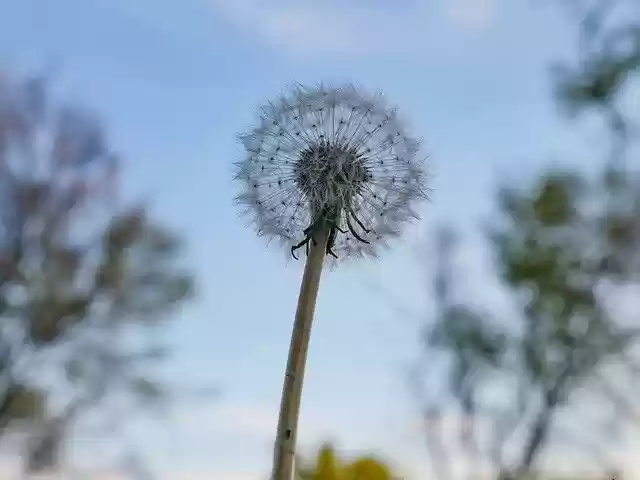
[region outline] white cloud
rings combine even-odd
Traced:
[[[466,28],[481,30],[490,26],[496,18],[497,12],[497,0],[447,0],[447,15],[454,25]]]
[[[244,31],[260,38],[284,53],[298,55],[307,54],[326,54],[411,53],[429,44],[431,39],[437,40],[441,24],[448,23],[454,27],[467,29],[490,26],[495,14],[495,0],[450,0],[438,2],[417,1],[412,5],[400,5],[392,4],[368,6],[349,4],[336,0],[324,0],[320,2],[309,0],[233,0],[210,0],[217,14]]]

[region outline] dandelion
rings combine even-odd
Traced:
[[[427,197],[424,174],[418,157],[419,142],[407,135],[395,109],[388,107],[381,95],[372,95],[350,86],[338,88],[309,88],[298,86],[293,91],[262,108],[259,127],[240,137],[246,151],[246,158],[237,164],[236,178],[242,185],[236,201],[251,218],[258,234],[283,245],[287,254],[298,260],[300,250],[304,249],[307,256],[291,342],[277,434],[273,480],[290,480],[292,475],[298,415],[306,355],[321,273],[326,258],[334,267],[341,261],[362,257],[376,257],[391,239],[399,236],[403,224],[417,218],[416,204]]]

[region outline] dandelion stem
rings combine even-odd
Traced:
[[[279,418],[276,437],[274,461],[272,480],[292,480],[294,476],[294,465],[298,420],[307,353],[323,264],[328,237],[328,229],[322,228],[315,233],[315,242],[311,242],[310,250],[306,262],[298,300],[283,388]]]

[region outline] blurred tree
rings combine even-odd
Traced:
[[[389,466],[374,457],[365,456],[357,458],[352,461],[345,461],[340,459],[336,454],[334,449],[331,445],[327,444],[320,449],[317,459],[313,465],[305,465],[303,461],[301,466],[298,471],[298,478],[301,480],[399,480],[399,477],[393,474]]]
[[[636,0],[582,0],[572,1],[560,0],[561,4],[568,5],[579,19],[580,31],[577,61],[560,63],[556,66],[557,92],[560,103],[571,114],[578,114],[592,109],[605,116],[613,133],[613,145],[612,160],[622,160],[620,151],[628,140],[631,119],[626,115],[620,101],[633,82],[638,83],[640,68],[640,8]]]
[[[535,465],[558,444],[584,459],[582,467],[605,472],[616,470],[615,450],[629,429],[637,428],[637,393],[633,394],[640,372],[637,345],[639,331],[633,321],[625,323],[610,300],[626,288],[637,287],[640,276],[640,178],[626,167],[634,132],[625,95],[640,70],[640,17],[636,0],[580,0],[568,3],[580,18],[580,40],[578,62],[558,68],[558,94],[562,105],[575,114],[591,110],[603,115],[612,131],[613,149],[596,179],[574,172],[553,170],[543,173],[527,187],[502,189],[499,196],[500,218],[488,231],[501,282],[517,308],[516,318],[502,319],[495,313],[468,308],[455,293],[456,282],[451,261],[455,235],[446,229],[440,234],[436,257],[439,262],[433,283],[438,315],[424,335],[429,368],[421,380],[429,381],[428,388],[416,381],[422,397],[431,462],[438,478],[453,479],[461,473],[460,463],[467,462],[466,478],[476,478],[481,471],[501,480],[522,479],[537,475]]]
[[[473,472],[482,466],[492,468],[500,479],[522,478],[532,472],[538,457],[561,439],[598,468],[609,469],[614,465],[613,452],[603,447],[603,442],[618,442],[622,437],[602,431],[603,425],[592,425],[589,417],[581,419],[580,433],[569,431],[577,426],[568,422],[575,404],[593,401],[600,411],[612,410],[607,427],[625,428],[637,416],[631,392],[640,372],[640,361],[634,354],[640,332],[635,326],[624,325],[606,302],[607,296],[640,279],[640,179],[609,170],[592,182],[576,175],[551,172],[541,177],[532,189],[503,189],[499,200],[504,222],[490,231],[500,276],[521,312],[519,318],[504,319],[463,306],[452,291],[451,232],[441,234],[437,257],[440,262],[434,286],[438,315],[425,337],[428,353],[445,352],[448,362],[444,368],[446,388],[425,394],[425,412],[432,463],[440,478],[456,478],[451,469],[452,444],[444,445],[443,418],[447,415],[457,418],[455,449],[457,456],[462,451]],[[443,365],[430,357],[430,381],[442,380]],[[631,379],[631,383],[619,385],[621,379]]]
[[[181,242],[174,233],[151,220],[143,207],[119,207],[116,192],[118,160],[108,147],[101,124],[87,111],[69,107],[55,109],[47,102],[44,78],[17,81],[9,75],[0,75],[0,319],[0,433],[9,434],[7,427],[18,421],[30,423],[26,467],[32,471],[58,466],[63,440],[69,436],[78,420],[100,404],[104,414],[124,421],[123,399],[148,402],[161,399],[164,390],[150,375],[166,352],[153,329],[189,297],[192,289],[191,276],[179,265]],[[109,399],[117,410],[108,412]]]

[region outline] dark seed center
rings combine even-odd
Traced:
[[[295,178],[297,186],[310,201],[314,200],[320,195],[326,203],[336,203],[349,192],[352,194],[360,192],[369,177],[365,159],[360,156],[355,149],[348,149],[338,145],[333,145],[327,142],[320,142],[302,152],[294,165]]]

